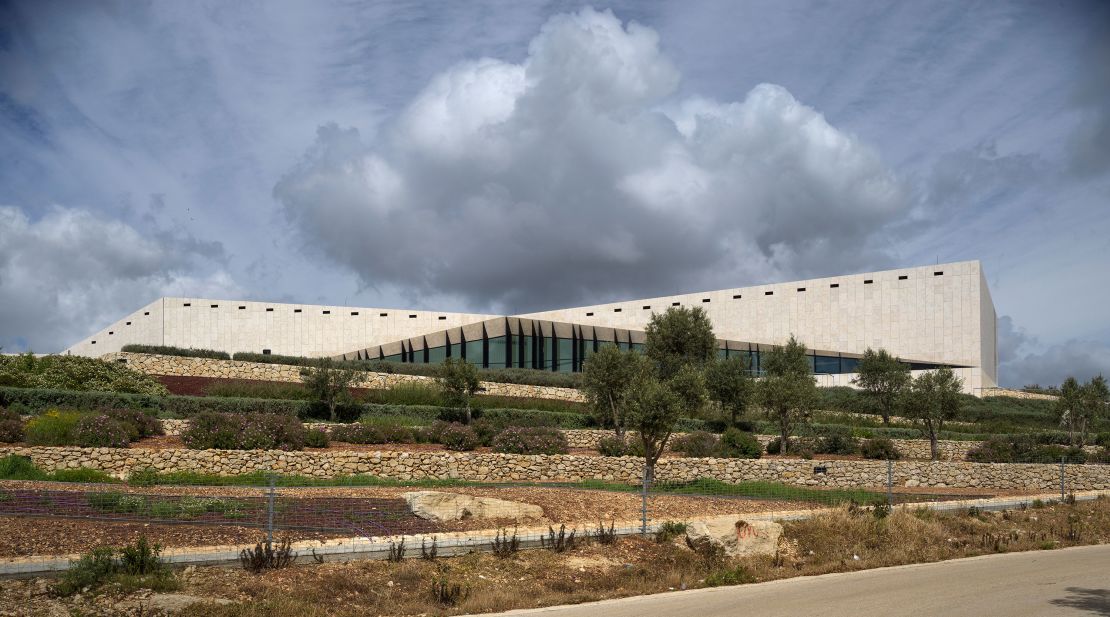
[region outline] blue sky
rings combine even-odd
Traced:
[[[1066,374],[1110,373],[1110,275],[1110,2],[623,2],[589,5],[565,2],[38,2],[0,3],[0,344],[7,350],[55,351],[153,298],[168,294],[506,312],[962,259],[982,259],[1000,319],[1001,380],[1010,385],[1057,382]]]

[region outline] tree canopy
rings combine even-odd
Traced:
[[[875,350],[868,348],[861,359],[857,370],[858,376],[852,381],[875,400],[880,410],[884,424],[888,424],[898,404],[898,398],[909,385],[911,380],[910,366],[883,349]]]
[[[930,440],[931,460],[938,460],[937,440],[945,422],[955,419],[958,415],[962,406],[961,394],[963,383],[949,366],[921,373],[902,394],[899,407],[904,415],[921,423],[923,433]]]
[[[677,373],[683,366],[688,365],[700,368],[716,356],[717,345],[711,322],[702,308],[671,307],[661,314],[653,314],[645,330],[646,336],[645,353],[656,366],[657,374],[663,379],[668,379]]]
[[[763,353],[760,361],[765,373],[756,385],[756,397],[765,414],[779,427],[782,454],[788,453],[790,436],[798,425],[806,423],[818,398],[817,386],[811,371],[806,347],[792,335],[784,346]]]

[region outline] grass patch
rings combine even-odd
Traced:
[[[28,456],[9,455],[0,459],[0,480],[48,481],[86,483],[116,483],[120,481],[101,471],[85,468],[66,469],[48,473],[37,467]]]
[[[362,474],[338,476],[329,478],[317,478],[298,475],[273,475],[275,487],[342,487],[346,486],[434,488],[440,487],[479,486],[484,483],[450,479],[398,480]],[[247,486],[251,487],[268,486],[270,481],[270,475],[260,472],[231,476],[224,476],[191,472],[175,472],[161,473],[148,470],[139,470],[129,479],[129,483],[139,486],[168,485],[223,486]]]
[[[651,489],[652,494],[740,497],[821,503],[826,504],[853,503],[871,503],[877,500],[885,500],[885,493],[858,489],[817,489],[772,482],[754,481],[732,484],[709,478],[700,478],[689,482],[676,483],[658,482]],[[635,485],[615,483],[597,480],[586,480],[576,483],[558,485],[570,488],[631,492],[639,492],[641,488]]]

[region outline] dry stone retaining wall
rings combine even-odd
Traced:
[[[289,365],[261,363],[243,361],[123,352],[113,352],[100,357],[109,362],[123,361],[131,368],[147,374],[158,375],[270,381],[301,383],[300,371],[304,367]],[[538,398],[580,402],[584,402],[585,398],[578,390],[571,388],[490,382],[481,382],[485,394],[521,398]],[[432,383],[435,379],[429,376],[368,372],[353,387],[371,389],[386,389],[402,383]]]
[[[177,449],[40,447],[2,447],[0,457],[11,454],[28,456],[41,468],[49,471],[89,466],[124,478],[136,469],[153,468],[162,471],[187,471],[224,475],[236,475],[259,471],[320,477],[354,474],[366,474],[403,480],[432,479],[456,479],[492,482],[525,481],[574,481],[593,479],[632,483],[640,481],[642,460],[634,457],[604,457],[569,455],[519,455],[480,453],[412,452],[354,452],[334,451],[312,452],[193,450]],[[888,467],[884,461],[772,459],[704,459],[670,458],[659,461],[656,477],[661,481],[688,481],[700,478],[711,478],[731,483],[760,480],[800,485],[829,487],[884,486]],[[894,481],[898,486],[951,487],[998,489],[1053,490],[1059,488],[1059,466],[1042,464],[987,464],[958,462],[898,461],[894,467]],[[1110,489],[1110,465],[1071,465],[1066,468],[1068,490]]]

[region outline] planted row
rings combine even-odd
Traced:
[[[92,412],[53,410],[25,421],[14,411],[0,409],[0,442],[11,443],[24,441],[31,445],[52,446],[107,447],[127,447],[132,441],[151,436],[164,434],[161,423],[157,418],[140,410],[103,408]]]

